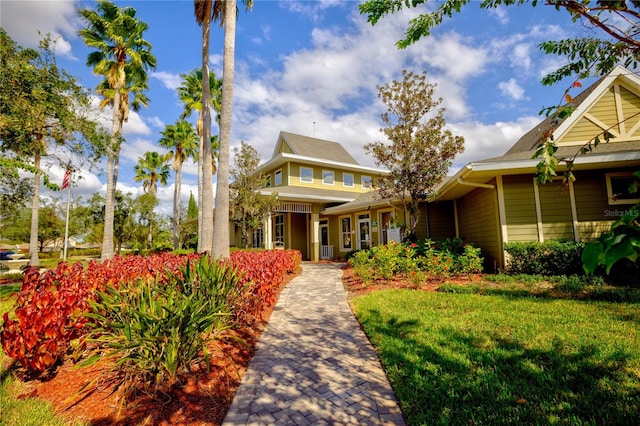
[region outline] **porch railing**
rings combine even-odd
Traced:
[[[333,245],[322,245],[321,248],[321,259],[325,260],[332,259],[333,257]]]

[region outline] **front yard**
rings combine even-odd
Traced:
[[[525,290],[486,295],[471,288],[473,294],[460,294],[448,286],[447,293],[399,289],[378,291],[354,297],[351,301],[353,309],[378,353],[409,424],[475,425],[482,424],[639,424],[640,417],[640,304],[585,301],[534,296]]]

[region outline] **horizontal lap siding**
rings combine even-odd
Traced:
[[[622,108],[624,117],[627,118],[632,116],[637,113],[640,109],[640,98],[625,88],[621,87],[620,89],[621,101]],[[625,124],[627,131],[631,129],[640,119],[640,117],[637,116],[625,122]]]
[[[505,207],[507,230],[507,237],[509,242],[528,241],[538,241],[538,235],[533,180],[533,176],[529,175],[523,176],[503,176],[503,188],[505,203]]]
[[[344,172],[353,174],[354,178],[354,185],[350,187],[343,184],[343,170],[328,167],[316,166],[311,166],[295,163],[290,163],[290,171],[289,184],[295,186],[324,189],[344,191],[359,193],[367,192],[371,190],[370,188],[362,188],[361,179],[363,175],[371,177],[374,183],[378,177],[372,174],[367,174],[351,172]],[[313,169],[313,182],[304,182],[300,180],[300,167],[307,167]],[[334,184],[332,185],[323,183],[322,174],[323,170],[330,170],[334,172]],[[287,181],[283,180],[283,185],[287,185]]]
[[[290,231],[291,229],[290,242],[290,248],[298,250],[302,253],[302,258],[305,260],[309,260],[309,256],[307,242],[307,223],[309,219],[309,215],[300,213],[290,213],[289,215],[291,222]]]
[[[429,232],[425,229],[425,233],[424,237],[419,234],[419,238],[423,239],[427,237],[434,241],[437,241],[455,237],[455,219],[453,202],[449,201],[441,201],[439,202],[431,203],[427,204],[426,211],[427,211]]]
[[[460,237],[480,248],[485,259],[485,265],[489,270],[493,270],[493,265],[501,263],[501,248],[500,233],[498,223],[498,214],[496,194],[494,189],[477,188],[457,201],[457,211],[459,226]]]
[[[538,186],[540,198],[540,204],[542,219],[543,236],[546,241],[550,240],[565,239],[574,239],[573,223],[570,200],[569,189],[566,185],[559,181],[555,181],[552,183],[548,183]]]

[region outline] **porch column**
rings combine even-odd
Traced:
[[[265,249],[273,249],[272,234],[272,213],[270,212],[267,216],[264,225],[264,236],[265,240],[264,242],[265,246]]]
[[[311,235],[310,260],[315,261],[319,261],[320,257],[319,224],[320,223],[319,218],[319,213],[311,213]]]

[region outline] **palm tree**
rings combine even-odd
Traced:
[[[200,144],[198,152],[202,152],[204,147],[203,130],[202,97],[203,92],[202,85],[202,69],[194,69],[188,74],[182,74],[183,83],[178,89],[178,94],[181,101],[184,105],[184,110],[180,117],[182,119],[186,119],[195,111],[199,112],[196,126],[197,132],[200,137]],[[210,105],[216,112],[216,120],[219,122],[221,102],[221,87],[222,81],[216,78],[214,74],[210,72],[209,77],[209,84],[211,97],[210,101]],[[202,156],[198,156],[198,199],[202,201],[203,189],[203,169]],[[202,209],[198,209],[198,237],[201,236],[202,216]],[[212,166],[212,176],[216,171],[215,162]],[[198,251],[202,251],[200,242],[200,238],[198,238]],[[216,155],[213,145],[212,149],[213,159]]]
[[[78,32],[87,46],[96,49],[88,55],[87,65],[93,67],[94,73],[105,76],[108,83],[108,88],[113,90],[113,99],[110,103],[113,107],[112,140],[107,155],[107,184],[105,200],[105,210],[104,233],[101,258],[103,260],[112,258],[114,253],[113,240],[115,190],[117,183],[119,153],[120,153],[122,126],[128,115],[129,101],[128,96],[122,96],[123,89],[126,93],[127,75],[136,76],[129,80],[142,87],[146,85],[147,77],[147,70],[155,68],[157,59],[151,54],[151,44],[143,38],[143,32],[149,28],[146,23],[137,19],[135,9],[131,7],[120,8],[108,1],[100,0],[96,7],[96,11],[89,9],[81,9],[77,12],[86,21],[87,26]]]
[[[229,180],[230,146],[234,68],[235,40],[235,28],[237,11],[236,0],[200,0],[194,0],[196,20],[203,27],[202,38],[203,88],[203,135],[205,143],[203,152],[204,158],[208,158],[208,126],[210,126],[210,116],[208,112],[210,89],[208,79],[209,41],[210,21],[219,21],[224,28],[223,78],[222,87],[220,130],[220,146],[216,195],[216,207],[213,234],[209,234],[210,221],[207,219],[212,207],[204,203],[209,201],[206,186],[201,205],[203,212],[202,239],[215,236],[211,243],[212,255],[218,258],[226,258],[229,254]],[[204,182],[205,186],[211,180],[211,176],[207,174],[207,170],[203,167]],[[246,9],[250,9],[253,4],[253,0],[245,0]],[[209,244],[207,240],[202,244]]]
[[[143,157],[138,157],[138,163],[134,168],[135,173],[134,180],[143,183],[143,190],[154,197],[156,195],[158,182],[163,185],[167,185],[167,181],[170,176],[170,167],[168,163],[169,157],[166,155],[162,155],[157,152],[146,152]],[[149,231],[147,240],[148,248],[150,248],[152,243],[152,220],[149,216]]]
[[[183,120],[179,120],[173,125],[168,125],[162,133],[162,137],[159,141],[159,145],[170,150],[168,157],[173,159],[172,167],[175,172],[175,178],[173,208],[173,245],[174,249],[178,249],[180,245],[179,237],[180,215],[180,199],[182,180],[182,166],[184,161],[188,158],[197,156],[198,144],[199,139],[191,124]]]

